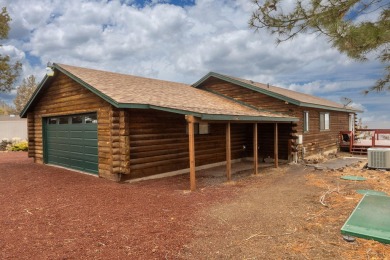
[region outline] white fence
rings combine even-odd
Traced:
[[[0,141],[5,138],[10,139],[15,138],[19,138],[23,140],[27,140],[28,136],[27,131],[27,121],[26,119],[22,119],[20,120],[4,121],[0,121]]]

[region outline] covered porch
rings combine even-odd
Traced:
[[[285,143],[286,147],[284,147],[288,154],[287,159],[290,159],[294,140],[296,123],[297,119],[276,118],[245,118],[245,119],[237,117],[225,118],[221,117],[201,118],[190,115],[186,115],[185,118],[187,123],[188,135],[188,141],[190,184],[190,190],[192,191],[196,190],[197,167],[196,162],[196,149],[195,126],[196,123],[216,123],[225,125],[225,151],[226,159],[224,169],[224,174],[228,183],[232,180],[232,172],[238,170],[234,167],[245,167],[245,170],[250,170],[253,175],[258,175],[260,166],[259,163],[259,151],[263,148],[259,146],[259,134],[261,137],[261,130],[259,133],[259,124],[261,123],[271,125],[273,130],[273,148],[272,165],[275,169],[279,167],[279,154],[280,132],[280,126],[288,124],[289,125],[287,135],[284,132],[284,136],[288,136],[288,141]],[[248,163],[248,159],[245,163],[241,163],[238,165],[232,166],[232,124],[248,124],[251,129],[249,136],[251,149],[249,149],[251,153],[247,157],[252,157],[252,161]],[[270,166],[269,160],[267,164],[262,162],[262,167]]]

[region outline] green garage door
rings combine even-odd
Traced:
[[[45,162],[49,164],[53,164],[91,173],[98,174],[98,152],[97,129],[97,117],[95,112],[94,114],[74,115],[46,118],[45,127]]]

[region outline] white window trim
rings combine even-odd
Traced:
[[[303,125],[304,123],[303,127],[303,131],[306,132],[304,133],[309,132],[309,121],[310,123],[309,116],[309,111],[304,111],[303,122],[304,120]]]
[[[355,121],[355,114],[351,113],[349,115],[349,131],[354,131]]]
[[[328,112],[320,112],[320,131],[326,131],[330,130],[330,113]],[[322,117],[324,118],[323,127],[322,126],[322,122],[321,124],[322,118]]]

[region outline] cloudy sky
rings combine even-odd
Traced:
[[[365,111],[361,116],[364,123],[373,128],[390,128],[390,117],[389,92],[374,93],[364,96],[361,91],[373,85],[376,79],[383,75],[383,65],[374,60],[362,63],[351,60],[331,47],[325,38],[312,34],[302,35],[294,40],[276,46],[274,37],[263,31],[255,32],[248,27],[248,21],[254,8],[250,0],[167,0],[163,1],[115,0],[0,0],[1,6],[6,6],[12,18],[11,29],[8,40],[2,42],[3,46],[0,51],[23,63],[23,77],[33,74],[40,80],[44,75],[47,62],[56,62],[192,84],[210,71],[221,73],[287,88],[323,97],[338,102],[343,97],[351,98],[355,106]],[[12,103],[14,93],[0,97]]]

